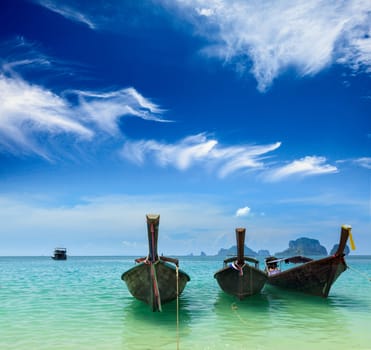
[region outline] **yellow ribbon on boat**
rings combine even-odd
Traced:
[[[349,230],[349,239],[350,245],[352,250],[355,250],[356,249],[352,234],[351,230]]]

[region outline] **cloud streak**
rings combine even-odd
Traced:
[[[346,65],[355,71],[364,71],[371,74],[371,6],[368,0],[351,0],[344,2],[333,0],[300,0],[293,2],[289,0],[276,1],[214,0],[152,0],[156,4],[160,4],[171,13],[194,25],[194,33],[207,39],[211,43],[202,50],[206,56],[218,57],[224,64],[233,66],[240,75],[251,74],[255,77],[259,91],[266,91],[273,83],[276,78],[290,68],[294,68],[300,76],[310,76],[335,63]],[[119,13],[123,17],[119,20],[130,25],[131,20],[114,1],[105,7],[94,6],[83,10],[73,2],[63,2],[52,0],[35,0],[35,2],[75,22],[82,23],[93,30],[98,30],[102,27],[112,31]]]
[[[298,176],[307,176],[329,174],[338,172],[337,167],[326,163],[326,157],[308,156],[297,160],[296,160],[286,165],[272,170],[268,172],[267,179],[270,181],[278,181],[295,175]]]
[[[354,162],[355,164],[367,169],[371,169],[371,157],[363,157],[361,158],[355,159]]]
[[[196,165],[206,166],[216,168],[219,177],[223,178],[231,174],[241,170],[254,169],[260,169],[264,167],[263,160],[266,154],[279,148],[281,144],[280,142],[266,145],[244,146],[221,146],[216,139],[208,139],[204,133],[187,137],[175,143],[171,144],[162,143],[154,140],[127,141],[122,148],[121,155],[125,158],[140,165],[144,163],[148,158],[154,158],[161,167],[172,166],[180,170],[185,170]]]
[[[167,122],[160,116],[164,111],[132,87],[111,91],[101,92],[74,90],[76,91],[66,91],[58,94],[47,88],[27,81],[14,72],[14,68],[20,68],[29,64],[30,60],[18,60],[13,62],[4,62],[0,71],[0,147],[5,151],[15,154],[35,154],[49,160],[53,158],[48,149],[48,144],[47,140],[61,134],[70,136],[79,141],[90,142],[99,134],[107,134],[111,136],[120,136],[118,124],[119,119],[125,116],[131,116],[158,122]],[[79,102],[72,104],[71,97]],[[33,59],[31,63],[38,63]]]
[[[0,88],[1,92],[0,99],[0,132],[2,137],[0,143],[9,150],[14,151],[16,148],[21,149],[26,153],[35,153],[41,156],[48,158],[46,152],[38,145],[34,136],[36,134],[45,133],[49,134],[70,133],[78,136],[84,139],[92,139],[94,132],[74,119],[67,101],[55,94],[38,86],[32,85],[28,83],[20,78],[8,78],[0,74]]]
[[[93,30],[97,29],[97,25],[94,20],[94,19],[85,13],[79,11],[75,8],[64,4],[60,4],[58,1],[46,0],[35,0],[35,2],[51,11],[55,12],[68,19],[75,22],[84,24]]]
[[[75,108],[75,111],[81,120],[88,122],[92,122],[97,126],[99,130],[103,131],[113,136],[119,134],[118,119],[124,116],[132,116],[147,120],[159,122],[170,122],[158,116],[165,112],[138,92],[133,87],[118,90],[106,92],[76,91],[69,92],[78,97],[79,103]]]
[[[357,0],[341,2],[335,0],[291,1],[250,1],[238,0],[224,1],[186,0],[178,1],[158,0],[170,10],[176,10],[177,14],[195,26],[195,34],[207,37],[211,44],[203,51],[208,55],[218,57],[227,64],[233,64],[242,75],[249,71],[258,82],[258,90],[263,91],[268,89],[276,78],[288,68],[293,67],[302,76],[315,74],[335,62],[349,66],[356,70],[362,69],[371,72],[371,5],[369,1]]]

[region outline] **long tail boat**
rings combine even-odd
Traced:
[[[53,256],[51,258],[54,260],[67,260],[67,249],[65,248],[55,248]]]
[[[259,293],[263,287],[267,279],[267,273],[259,269],[259,261],[253,258],[244,256],[245,228],[236,228],[237,252],[237,256],[225,259],[223,268],[215,273],[214,278],[216,278],[221,289],[226,293],[235,296],[241,300],[248,296]]]
[[[137,265],[122,274],[121,279],[125,281],[130,292],[134,297],[148,304],[152,309],[152,311],[162,311],[162,304],[169,302],[177,298],[183,291],[190,278],[186,273],[179,269],[179,264],[178,259],[162,256],[158,256],[157,250],[158,232],[160,215],[156,215],[146,214],[149,246],[149,253],[147,257],[135,259]]]
[[[326,298],[328,296],[331,287],[336,280],[347,268],[344,256],[344,250],[349,237],[352,245],[354,244],[352,240],[351,231],[351,226],[341,226],[340,240],[337,251],[331,256],[316,260],[307,257],[299,256],[294,256],[289,258],[277,259],[274,257],[268,257],[265,262],[268,275],[268,279],[267,284],[283,288],[297,291]],[[301,264],[285,270],[280,269],[283,262],[288,263]]]

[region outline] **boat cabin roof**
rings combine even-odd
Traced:
[[[283,258],[275,259],[271,259],[267,258],[266,260],[266,264],[269,265],[269,264],[273,264],[284,261],[286,263],[293,263],[295,264],[300,263],[304,263],[312,261],[313,259],[307,257],[301,256],[293,256],[295,257]]]

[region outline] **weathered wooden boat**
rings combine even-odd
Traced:
[[[248,296],[259,293],[267,280],[267,273],[259,269],[259,261],[253,258],[244,256],[245,228],[236,228],[237,252],[237,256],[225,259],[223,264],[223,268],[215,273],[214,275],[221,289],[226,293],[235,296],[241,300]]]
[[[157,250],[158,232],[160,215],[146,215],[149,247],[149,253],[147,257],[139,258],[134,261],[139,264],[122,274],[122,280],[125,281],[130,292],[134,297],[148,304],[152,309],[152,311],[162,311],[162,304],[169,302],[177,298],[183,291],[190,278],[185,272],[179,269],[179,264],[178,259],[162,256],[158,256]]]
[[[66,260],[67,258],[67,249],[65,248],[55,248],[54,252],[54,256],[53,254],[52,259],[57,260]]]
[[[297,291],[326,298],[330,291],[331,287],[336,280],[347,268],[344,256],[344,250],[349,237],[353,246],[351,234],[351,227],[343,225],[341,229],[340,241],[337,250],[334,255],[316,260],[307,257],[297,256],[280,259],[273,257],[268,257],[265,262],[268,275],[268,279],[267,284],[283,288]],[[301,264],[285,270],[281,269],[283,261],[286,263]]]

